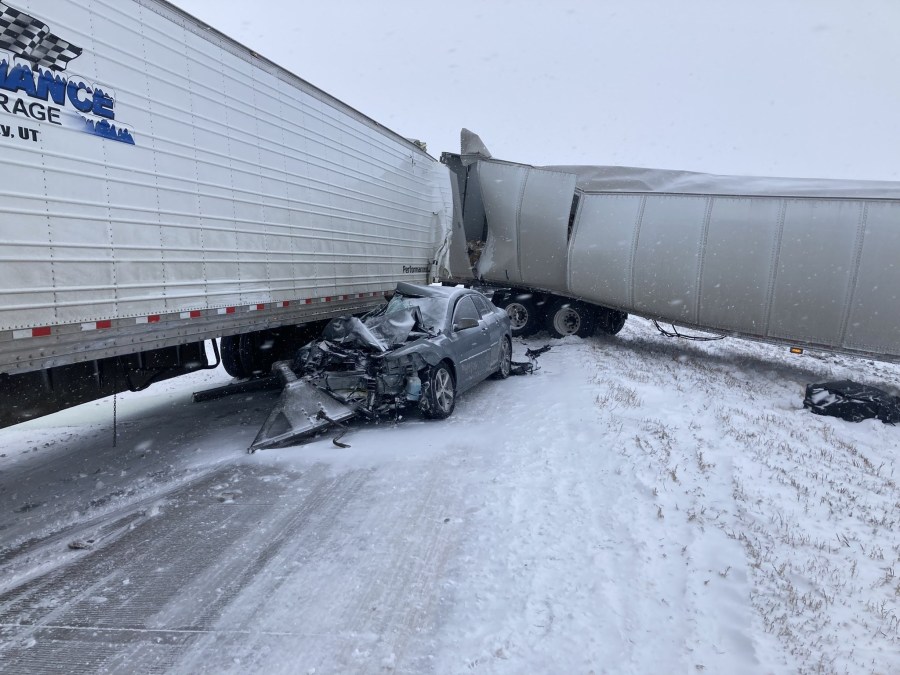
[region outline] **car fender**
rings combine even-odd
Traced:
[[[445,358],[449,358],[444,351],[440,349],[428,339],[423,339],[404,346],[392,352],[386,356],[387,359],[399,361],[409,360],[416,361],[421,360],[425,365],[432,366],[436,365]]]

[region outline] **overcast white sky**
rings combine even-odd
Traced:
[[[900,180],[900,38],[900,3],[895,0],[697,0],[676,2],[643,0],[456,0],[440,3],[423,0],[334,0],[330,2],[267,0],[247,9],[247,0],[174,0],[175,4],[403,135],[424,139],[435,157],[445,150],[458,151],[460,127],[478,132],[495,157],[536,164],[617,164],[743,174],[863,178]]]

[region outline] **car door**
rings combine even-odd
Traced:
[[[480,314],[481,318],[487,325],[490,336],[491,344],[489,370],[491,373],[499,366],[500,352],[500,345],[505,333],[504,327],[500,319],[500,315],[496,310],[496,308],[487,298],[480,294],[472,294],[471,296]]]
[[[487,323],[482,319],[471,297],[466,295],[459,298],[454,309],[449,344],[453,352],[457,365],[457,391],[461,392],[471,387],[490,373],[491,345],[491,337]]]

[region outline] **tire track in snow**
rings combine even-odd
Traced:
[[[66,662],[68,672],[171,670],[200,637],[216,631],[215,623],[225,608],[241,597],[247,584],[263,571],[286,542],[302,535],[312,518],[328,526],[364,481],[366,472],[353,472],[330,478],[322,467],[314,468],[305,476],[294,476],[309,485],[310,496],[299,503],[282,500],[289,481],[269,470],[244,466],[219,472],[174,495],[161,515],[147,520],[108,545],[63,568],[33,580],[0,596],[0,620],[9,639],[0,652],[0,672],[48,672]],[[247,624],[233,628],[232,633],[246,631]]]
[[[348,493],[335,496],[334,517],[311,523],[304,537],[287,538],[265,567],[219,617],[214,630],[201,638],[174,668],[174,672],[258,672],[375,673],[379,672],[420,673],[430,669],[429,655],[432,651],[446,562],[457,548],[460,534],[455,494],[441,460],[396,467],[396,471],[367,472],[363,483]],[[253,632],[238,642],[228,632],[242,626],[253,626]],[[288,631],[289,640],[279,634]]]
[[[451,620],[451,649],[438,660],[453,659],[474,672],[521,672],[524,663],[534,672],[586,672],[593,668],[641,672],[642,641],[658,632],[659,603],[652,576],[656,573],[643,526],[636,530],[633,525],[657,520],[646,490],[634,490],[625,465],[610,444],[617,441],[615,433],[604,424],[595,405],[596,389],[589,369],[573,372],[567,368],[590,359],[589,343],[569,339],[542,358],[543,371],[531,378],[520,378],[511,384],[503,439],[485,438],[485,445],[495,449],[478,456],[480,470],[491,477],[473,491],[485,494],[468,527],[472,532],[493,532],[468,546],[468,557],[455,571],[458,581]],[[660,663],[679,664],[681,646],[655,643]],[[681,618],[679,605],[671,609],[676,625]],[[548,389],[558,396],[549,405]]]
[[[667,642],[671,651],[681,650],[681,671],[757,672],[760,666],[752,636],[747,565],[742,551],[721,531],[719,517],[727,514],[732,482],[730,449],[721,445],[703,416],[723,399],[712,387],[708,369],[717,362],[685,363],[678,344],[642,344],[635,350],[628,344],[596,343],[602,377],[598,381],[606,391],[601,394],[602,413],[609,423],[623,429],[624,442],[617,448],[638,488],[655,514],[645,520],[648,548],[655,562],[649,571],[667,611],[663,613],[653,649],[645,649],[632,672],[665,669],[667,663],[653,660],[659,640]],[[742,384],[726,371],[732,385]]]

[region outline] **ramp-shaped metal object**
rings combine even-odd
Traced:
[[[249,452],[295,444],[336,422],[340,422],[352,418],[356,413],[352,408],[336,400],[306,380],[298,380],[291,372],[280,398],[249,448]]]

